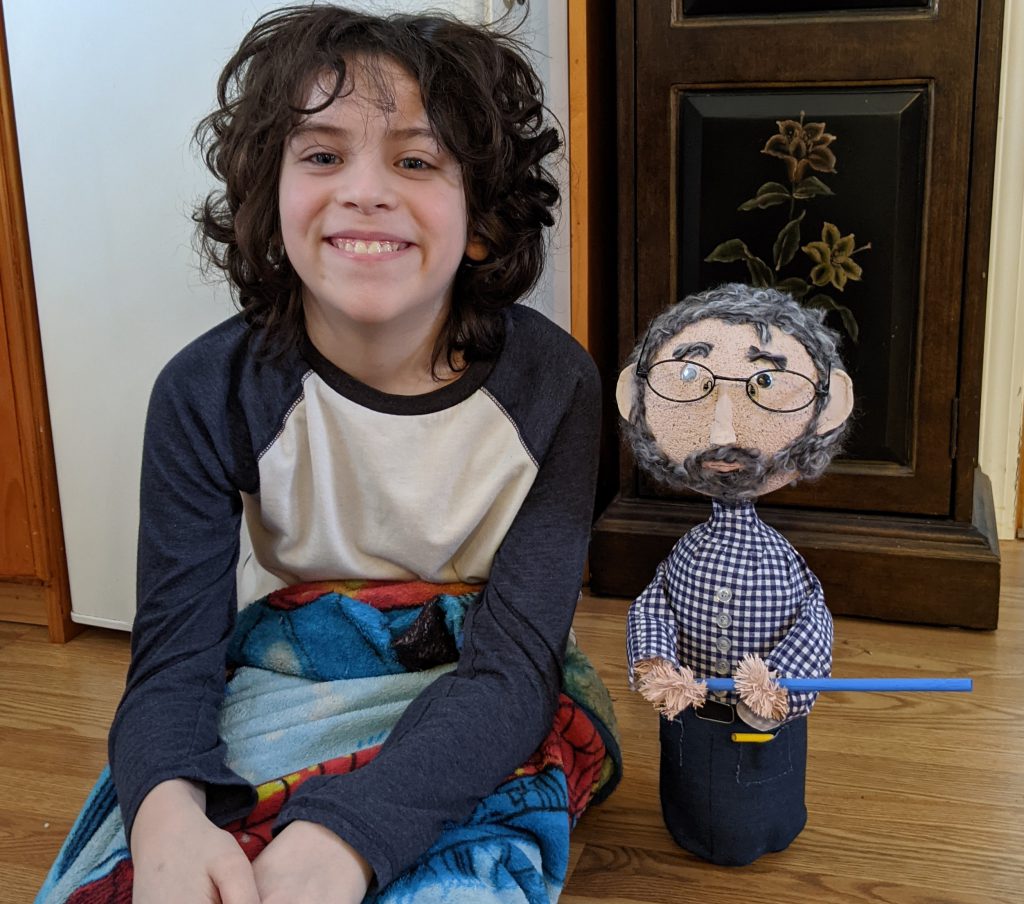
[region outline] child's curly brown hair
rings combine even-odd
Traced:
[[[502,341],[501,310],[524,296],[538,281],[544,262],[543,228],[553,224],[552,208],[559,202],[559,188],[542,161],[562,146],[558,131],[546,122],[542,83],[515,38],[492,27],[470,25],[439,14],[374,16],[322,4],[278,9],[259,18],[221,73],[217,89],[218,107],[198,124],[194,137],[212,174],[223,184],[196,206],[197,244],[206,263],[224,270],[247,321],[262,332],[262,348],[272,356],[298,344],[304,332],[300,280],[284,253],[279,224],[278,180],[286,138],[303,118],[325,108],[346,90],[346,62],[355,56],[374,73],[374,61],[395,61],[418,83],[427,117],[438,141],[460,164],[467,201],[469,235],[484,242],[489,256],[479,263],[464,259],[456,275],[450,317],[434,348],[434,363],[444,354],[451,367],[496,354]],[[318,83],[326,89],[329,98],[315,108],[305,108],[312,87]],[[391,95],[389,85],[381,82],[382,101]]]

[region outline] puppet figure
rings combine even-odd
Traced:
[[[816,695],[782,689],[775,679],[829,676],[833,627],[819,581],[789,543],[756,515],[754,499],[794,481],[820,476],[835,453],[853,404],[852,384],[837,355],[837,334],[822,323],[822,312],[803,308],[779,290],[731,284],[690,296],[657,317],[619,378],[616,395],[626,434],[640,468],[670,486],[711,496],[713,516],[682,537],[628,613],[628,654],[631,684],[660,711],[660,792],[665,823],[678,844],[699,856],[722,865],[741,865],[788,846],[805,825],[806,718]],[[734,677],[737,693],[710,694],[702,678]],[[763,743],[732,740],[757,731]]]

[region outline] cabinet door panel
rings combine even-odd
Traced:
[[[828,322],[841,332],[860,401],[848,452],[817,485],[788,488],[772,495],[772,504],[855,511],[950,515],[959,333],[970,161],[971,117],[978,7],[970,2],[886,13],[845,11],[801,16],[689,16],[683,4],[645,0],[636,3],[635,123],[636,189],[636,334],[658,312],[688,292],[735,279],[805,286],[804,303],[829,309]],[[741,238],[762,264],[707,260],[721,243]],[[781,228],[801,215],[799,244],[777,251]],[[634,485],[640,496],[673,497],[639,478]],[[773,205],[752,203],[781,186],[789,194]],[[830,267],[815,269],[814,246],[831,254]],[[853,235],[856,251],[844,260],[845,237]]]

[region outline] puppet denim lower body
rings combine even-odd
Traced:
[[[691,708],[672,720],[661,718],[660,793],[664,822],[679,846],[718,865],[739,866],[749,864],[764,854],[785,849],[805,826],[807,815],[804,798],[807,740],[806,719],[798,719],[779,728],[773,741],[762,743],[740,743],[730,740],[734,731],[751,731],[740,721],[727,724],[700,719]]]

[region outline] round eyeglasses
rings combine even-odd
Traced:
[[[803,374],[782,370],[761,370],[745,378],[716,375],[706,367],[694,361],[673,359],[656,362],[640,373],[655,394],[669,401],[683,403],[700,401],[710,395],[719,381],[744,383],[746,398],[762,409],[778,413],[788,413],[800,411],[812,404],[817,398],[828,394],[828,380],[821,388]]]

